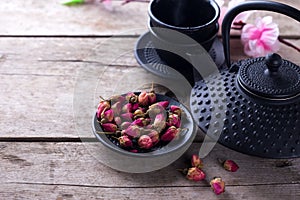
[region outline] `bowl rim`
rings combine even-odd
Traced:
[[[156,150],[150,152],[144,153],[136,153],[125,150],[112,143],[106,136],[105,134],[101,135],[97,134],[97,126],[101,131],[101,127],[100,125],[97,121],[96,113],[93,114],[92,123],[92,130],[98,141],[104,145],[104,146],[113,151],[124,155],[127,156],[138,158],[157,157],[165,155],[169,153],[178,151],[182,148],[186,146],[190,141],[191,145],[196,135],[196,125],[193,119],[193,117],[191,113],[186,106],[174,99],[165,95],[159,94],[156,93],[157,96],[161,98],[169,99],[170,100],[174,103],[174,102],[182,109],[185,114],[185,119],[186,123],[190,125],[189,126],[188,130],[185,131],[184,136],[182,136],[182,142],[176,142],[176,140],[174,140],[175,144],[171,142],[164,146]],[[133,93],[137,94],[137,91]],[[175,105],[176,104],[169,104],[171,105]],[[169,144],[171,143],[172,145]]]

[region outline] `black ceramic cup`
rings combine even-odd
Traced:
[[[149,5],[148,10],[150,21],[152,27],[159,28],[159,27],[174,30],[184,34],[190,37],[200,44],[205,44],[204,48],[208,51],[213,43],[213,40],[216,36],[218,32],[219,27],[218,23],[218,19],[220,15],[220,8],[214,0],[152,0]],[[168,41],[177,43],[179,41],[175,38],[160,31],[159,37]]]
[[[148,9],[149,19],[148,26],[153,44],[160,58],[167,63],[170,67],[174,68],[186,77],[187,80],[193,85],[195,81],[194,78],[194,69],[190,62],[190,60],[174,54],[174,52],[180,52],[180,55],[194,54],[195,48],[199,47],[199,43],[206,51],[209,51],[217,35],[219,28],[218,19],[220,15],[220,9],[215,1],[203,0],[152,0],[149,5]],[[184,37],[180,37],[181,33],[191,39],[186,41]],[[178,32],[179,34],[172,34]]]

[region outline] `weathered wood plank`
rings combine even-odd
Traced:
[[[16,143],[8,143],[4,142],[0,144],[0,159],[1,163],[0,168],[1,173],[0,180],[2,184],[16,183],[21,184],[62,185],[73,185],[91,187],[133,188],[148,187],[195,187],[209,187],[208,181],[195,182],[189,181],[176,169],[187,167],[187,162],[192,154],[197,153],[200,147],[200,143],[194,143],[186,153],[179,159],[169,166],[157,171],[143,174],[131,174],[116,171],[102,164],[97,156],[101,153],[101,146],[97,143]],[[210,154],[204,158],[204,170],[207,176],[207,180],[215,176],[221,176],[228,186],[284,185],[291,184],[289,191],[299,191],[298,184],[300,184],[300,159],[280,160],[266,159],[245,155],[231,150],[220,145],[216,145]],[[232,159],[236,161],[241,168],[235,173],[228,172],[223,169],[218,162],[216,158],[223,158]],[[281,167],[277,167],[278,162],[289,161],[292,166]],[[269,191],[270,193],[276,192],[275,187]],[[122,159],[119,164],[122,165]]]
[[[241,186],[230,186],[226,187],[226,192],[220,196],[216,196],[208,187],[194,186],[196,187],[175,187],[135,188],[113,188],[91,187],[64,185],[55,185],[57,184],[49,185],[12,183],[10,184],[1,184],[0,195],[3,199],[31,199],[42,200],[46,199],[61,200],[70,200],[74,199],[81,200],[91,199],[102,200],[138,200],[142,199],[149,200],[155,199],[160,200],[190,200],[194,199],[217,200],[238,200],[242,199],[253,200],[270,200],[268,199],[280,200],[284,199],[295,200],[299,199],[300,195],[299,188],[300,184],[274,185]]]
[[[113,1],[113,11],[106,10],[103,5],[95,3],[69,7],[61,5],[59,1],[37,1],[33,0],[25,1],[11,0],[6,0],[2,2],[0,10],[1,14],[0,23],[3,27],[0,32],[0,35],[115,35],[134,35],[142,33],[146,29],[147,21],[147,3],[133,3],[125,6],[121,6],[121,1]]]
[[[78,6],[69,7],[61,5],[58,1],[37,1],[31,0],[25,1],[9,0],[2,1],[0,10],[1,14],[0,23],[2,26],[0,31],[0,35],[110,35],[114,34],[121,35],[136,35],[144,32],[147,28],[147,23],[148,19],[147,12],[148,3],[131,3],[121,7],[121,1],[118,0],[113,2],[113,11],[106,10],[102,4],[89,4]],[[281,34],[286,35],[294,35],[300,32],[300,26],[295,23],[291,20],[290,23],[286,23],[288,18],[278,14],[258,12],[252,18],[259,16],[265,16],[265,14],[270,14],[274,16],[274,21],[279,24],[281,30]],[[276,0],[293,6],[299,9],[300,6],[297,0]]]
[[[136,82],[138,77],[140,81],[150,79],[150,74],[149,74],[135,62],[132,50],[137,38],[113,38],[109,39],[73,38],[1,38],[0,41],[1,50],[0,67],[0,92],[1,96],[0,103],[0,138],[45,137],[61,138],[63,137],[78,138],[79,135],[82,136],[92,137],[92,135],[85,135],[85,133],[77,133],[74,124],[73,111],[74,113],[73,105],[74,93],[80,89],[80,80],[88,80],[82,89],[85,99],[90,100],[86,103],[80,102],[88,107],[82,110],[81,117],[83,117],[85,130],[90,134],[90,122],[91,114],[96,104],[93,100],[100,95],[107,97],[112,94],[133,90],[139,87]],[[300,65],[300,60],[299,53],[283,45],[279,53],[284,57]],[[242,52],[242,47],[238,40],[232,40],[232,58],[235,60],[247,57]],[[300,46],[300,40],[290,40],[291,42]],[[119,48],[114,48],[117,44]],[[201,140],[202,136],[197,138]],[[92,80],[96,81],[91,83]]]

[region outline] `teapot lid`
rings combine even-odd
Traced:
[[[252,95],[266,99],[275,100],[283,100],[293,98],[300,95],[300,68],[296,65],[286,60],[283,60],[279,54],[273,53],[274,54],[269,54],[265,57],[262,57],[253,59],[249,59],[243,63],[240,67],[237,80],[239,85],[243,90]]]

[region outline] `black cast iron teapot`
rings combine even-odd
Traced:
[[[229,31],[233,20],[240,12],[251,10],[265,10],[277,12],[288,16],[300,22],[300,11],[287,5],[280,3],[268,1],[252,1],[240,4],[229,11],[225,17],[222,26],[222,31],[224,50],[227,66],[228,67],[219,73],[213,74],[196,83],[192,90],[191,99],[191,107],[193,115],[199,126],[207,135],[224,145],[240,152],[263,157],[276,158],[288,158],[300,156],[300,67],[293,63],[283,59],[277,54],[270,54],[265,57],[243,60],[235,63],[231,63],[230,58]]]

